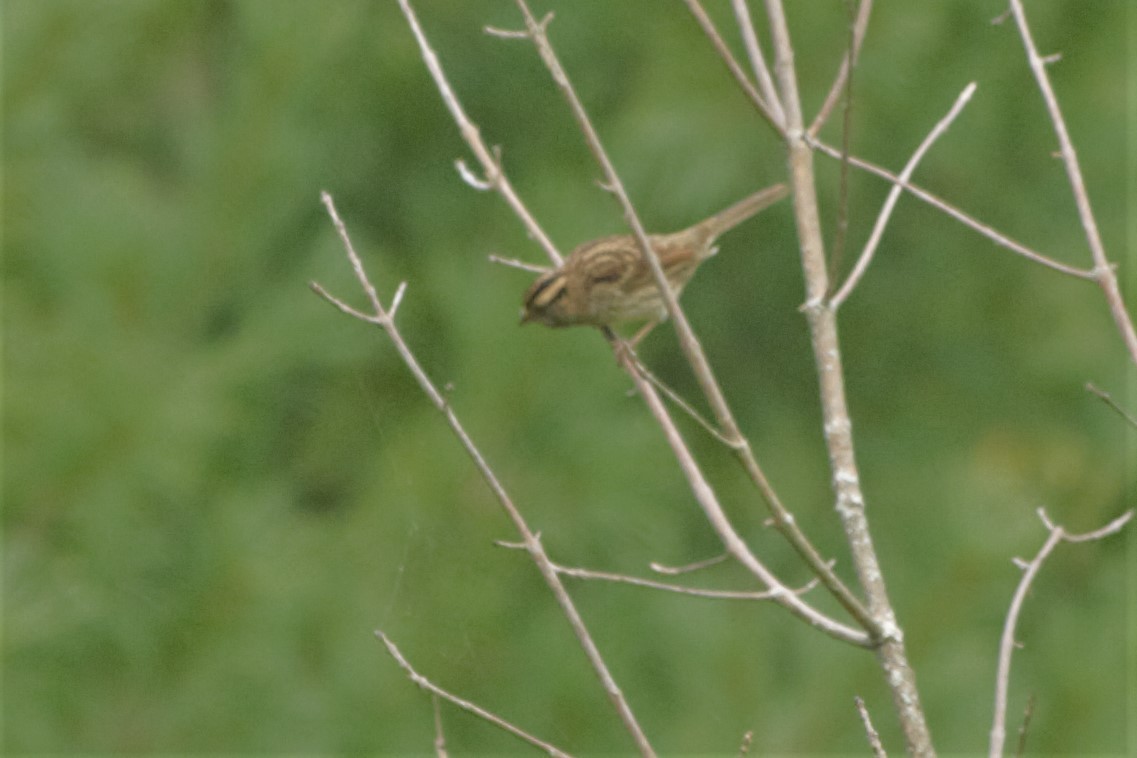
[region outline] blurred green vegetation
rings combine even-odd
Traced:
[[[487,252],[541,259],[503,203],[460,182],[452,161],[466,154],[395,4],[355,0],[3,0],[3,751],[7,753],[426,752],[432,736],[430,703],[387,658],[371,632],[382,627],[433,680],[578,753],[624,752],[631,748],[537,573],[522,555],[492,545],[514,536],[483,483],[383,337],[325,305],[305,289],[312,278],[353,302],[362,302],[317,193],[330,190],[382,292],[410,282],[399,324],[425,364],[558,561],[642,575],[648,562],[687,563],[717,549],[661,438],[595,332],[515,326],[526,275],[486,263]],[[1117,416],[1082,389],[1088,379],[1123,399],[1133,374],[1098,290],[1022,260],[905,196],[867,278],[841,313],[848,388],[875,537],[941,752],[974,752],[986,747],[998,631],[1019,573],[1010,558],[1033,555],[1045,536],[1033,512],[1041,504],[1071,530],[1093,529],[1134,504],[1133,446]],[[889,747],[901,748],[875,659],[816,634],[777,610],[578,583],[572,590],[614,672],[660,752],[731,753],[752,729],[756,754],[865,751],[851,698],[864,695]],[[1073,265],[1090,265],[1048,123],[1012,24],[991,25],[1006,4],[995,1],[879,6],[856,78],[853,144],[858,155],[898,168],[970,80],[979,93],[920,168],[917,181],[1015,237]],[[784,175],[782,154],[680,4],[644,0],[559,2],[551,35],[649,227],[677,229]],[[685,294],[685,303],[760,458],[788,505],[846,576],[851,572],[831,503],[790,208],[786,204],[732,233]],[[1132,527],[1122,538],[1059,549],[1040,577],[1022,618],[1012,686],[1011,721],[1035,695],[1030,751],[1123,754],[1134,703],[1125,663],[1131,665]],[[420,0],[415,4],[466,109],[503,153],[514,183],[562,249],[622,226],[564,106],[529,44],[485,37],[481,25],[518,26],[511,2]],[[1127,35],[1133,12],[1124,0],[1029,3],[1038,45],[1064,57],[1051,68],[1109,251],[1126,266],[1125,136]],[[761,526],[765,513],[728,454],[683,422],[717,489],[758,552],[791,582],[807,578],[785,545]],[[804,105],[815,110],[843,53],[842,3],[790,3]],[[454,752],[504,752],[517,744],[471,717],[442,709]],[[668,327],[645,343],[644,358],[685,395],[696,394]],[[887,187],[853,173],[850,247],[863,242]],[[819,157],[823,210],[834,220],[837,167]],[[699,583],[750,587],[740,572],[717,568]]]

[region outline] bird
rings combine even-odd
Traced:
[[[647,326],[633,339],[633,345],[667,316],[663,298],[636,238],[631,235],[612,235],[579,244],[558,267],[539,276],[526,291],[523,300],[521,323],[539,323],[551,327],[586,325],[604,328],[629,322],[648,321]],[[715,243],[719,236],[786,196],[788,192],[786,185],[779,183],[755,193],[690,227],[674,233],[648,235],[648,240],[662,267],[668,282],[677,297],[703,261],[717,253]]]

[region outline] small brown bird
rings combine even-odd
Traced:
[[[525,293],[521,323],[536,322],[553,327],[584,325],[603,327],[630,321],[648,321],[651,326],[667,317],[663,298],[634,237],[630,235],[614,235],[584,243],[575,248],[560,267],[539,277]],[[659,259],[668,281],[677,296],[702,262],[717,252],[714,242],[722,234],[785,196],[788,190],[784,184],[778,184],[756,193],[697,224],[682,231],[661,235],[649,235],[648,240]]]

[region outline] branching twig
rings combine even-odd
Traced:
[[[732,0],[732,6],[756,80],[763,94],[764,101],[768,106],[774,121],[779,124],[785,124],[785,118],[766,59],[761,50],[756,31],[750,15],[747,0]],[[700,18],[700,13],[696,13],[696,18]],[[701,17],[706,18],[704,12]]]
[[[491,262],[537,274],[543,274],[548,272],[549,268],[523,262],[517,259],[506,258],[494,254],[490,254],[487,259]]]
[[[776,91],[771,87],[772,98],[770,102],[757,90],[731,52],[729,47],[698,0],[685,0],[686,5],[714,46],[737,83],[757,110],[759,114],[780,136],[784,136],[784,117],[781,104],[776,101]]]
[[[670,417],[663,402],[650,383],[634,370],[632,360],[625,351],[617,351],[618,357],[637,385],[637,389],[653,416],[660,425],[671,448],[709,522],[729,554],[766,585],[772,592],[771,599],[811,625],[835,638],[863,647],[874,647],[877,643],[877,637],[839,623],[801,600],[779,581],[776,577],[753,553],[734,529]],[[830,566],[826,565],[826,570],[832,573]]]
[[[585,654],[614,708],[643,755],[655,755],[635,716],[611,674],[575,605],[553,567],[536,533],[531,530],[498,478],[459,420],[446,398],[437,389],[404,340],[393,319],[393,308],[385,309],[356,252],[330,195],[325,191],[321,197],[339,235],[360,285],[367,294],[374,313],[362,314],[331,295],[314,282],[313,288],[342,311],[382,328],[423,391],[437,410],[441,412],[523,540],[525,547],[560,606]]]
[[[861,0],[856,17],[852,25],[852,38],[850,50],[843,60],[842,65],[832,85],[822,106],[808,129],[808,137],[815,137],[829,117],[832,110],[841,97],[842,91],[846,89],[847,80],[851,79],[853,66],[855,67],[867,28],[872,9],[872,0]]]
[[[1025,753],[1026,742],[1028,737],[1030,724],[1033,717],[1035,705],[1035,697],[1032,693],[1028,698],[1026,706],[1024,708],[1022,721],[1018,730],[1018,740],[1016,746],[1015,754],[1016,758],[1021,758]]]
[[[416,671],[409,663],[398,648],[383,631],[377,629],[374,634],[384,645],[391,656],[406,673],[413,683],[425,691],[454,705],[469,713],[494,725],[500,729],[545,752],[549,755],[559,758],[571,758],[568,754],[554,746],[532,735],[497,715],[473,703],[443,689]],[[438,751],[441,734],[439,729],[435,745]],[[440,750],[445,754],[444,742]]]
[[[891,189],[862,252],[852,271],[843,284],[831,299],[831,306],[838,309],[849,295],[863,276],[875,253],[885,228],[902,190],[900,185],[896,184]],[[908,182],[919,162],[937,139],[944,133],[973,95],[977,87],[973,81],[963,91],[945,117],[939,121],[913,154],[899,176],[899,181]]]
[[[1039,55],[1028,26],[1021,0],[1010,0],[1010,6],[1026,50],[1030,66],[1044,100],[1059,143],[1061,155],[1094,263],[1094,278],[1102,289],[1111,313],[1128,351],[1132,362],[1137,363],[1137,332],[1124,304],[1114,268],[1106,255],[1090,202],[1075,150],[1046,70],[1047,64],[1053,60]]]
[[[691,587],[646,579],[629,575],[598,571],[576,567],[569,567],[554,563],[554,568],[559,574],[577,579],[601,581],[626,584],[669,592],[711,599],[765,601],[776,600],[781,591],[747,591],[719,590]],[[793,594],[802,595],[816,587],[820,580],[815,578],[799,588],[787,590]],[[513,549],[524,549],[524,545],[497,540],[498,545]]]
[[[1011,660],[1015,645],[1015,629],[1026,596],[1043,563],[1060,542],[1076,543],[1100,540],[1119,531],[1133,516],[1134,511],[1128,511],[1101,528],[1088,533],[1070,534],[1062,527],[1053,523],[1043,508],[1038,508],[1037,514],[1050,534],[1034,559],[1027,563],[1017,562],[1025,571],[1013,596],[1000,641],[997,670],[993,725],[990,733],[989,756],[996,758],[1002,754],[1005,737],[1007,698],[1009,685]]]
[[[859,46],[856,36],[855,24],[853,20],[852,5],[853,0],[844,0],[850,20],[846,49],[844,75],[838,77],[838,81],[844,80],[845,88],[843,99],[841,139],[842,149],[838,189],[837,215],[829,258],[829,275],[830,287],[839,275],[848,239],[849,209],[849,193],[850,189],[848,157],[851,151],[854,71],[855,63],[855,51]]]
[[[733,447],[735,443],[724,435],[705,418],[687,401],[674,390],[656,376],[638,357],[634,356],[636,369],[666,397],[683,411],[699,425],[717,440],[728,447]]]
[[[702,570],[709,567],[722,563],[730,557],[728,553],[724,553],[713,557],[680,566],[669,566],[656,562],[652,562],[649,566],[653,571],[664,575],[675,576]]]
[[[408,0],[399,0],[399,4],[418,43],[425,63],[435,83],[463,138],[479,161],[485,174],[484,178],[475,177],[472,171],[461,160],[457,164],[460,176],[477,189],[496,189],[523,223],[530,237],[540,245],[555,265],[561,265],[562,259],[555,246],[520,199],[503,170],[500,151],[489,149],[482,139],[478,128],[468,117],[446,78],[436,55],[429,43]]]
[[[902,180],[890,171],[870,162],[850,155],[848,159],[850,164],[902,187],[913,195],[990,239],[996,244],[1042,265],[1065,274],[1081,279],[1094,280],[1096,275],[1093,271],[1077,268],[1052,259],[1022,244],[971,216],[918,185]],[[807,140],[811,147],[824,155],[838,160],[842,160],[842,151],[827,144],[814,140]]]

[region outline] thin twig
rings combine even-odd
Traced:
[[[537,274],[544,274],[548,272],[550,268],[527,263],[516,259],[506,258],[494,254],[490,254],[487,259],[491,262]]]
[[[902,180],[890,171],[863,159],[849,155],[850,164],[886,180],[903,188],[913,195],[990,239],[996,244],[1042,265],[1073,277],[1088,280],[1096,280],[1096,272],[1071,266],[1052,259],[1018,242],[971,216],[918,185]],[[824,155],[839,160],[843,159],[841,150],[816,140],[808,140],[810,147]]]
[[[832,307],[839,308],[859,282],[872,260],[902,189],[899,184],[895,184],[890,191],[884,203],[868,240],[854,268],[843,284],[831,299]],[[899,176],[899,181],[908,182],[920,161],[936,140],[943,135],[974,94],[978,84],[972,82],[964,88],[947,114],[938,122],[912,155]]]
[[[383,631],[377,630],[373,633],[384,645],[391,656],[416,686],[438,697],[516,737],[532,746],[545,751],[548,755],[560,758],[570,758],[569,754],[550,744],[532,735],[501,717],[440,687],[416,671],[409,663],[398,648]],[[434,743],[438,749],[438,740]],[[444,756],[444,744],[442,748]]]
[[[559,574],[578,579],[603,581],[626,584],[669,592],[711,599],[765,601],[775,600],[780,591],[745,591],[723,590],[689,587],[627,575],[559,565],[555,564]],[[815,577],[800,588],[788,590],[797,595],[802,595],[816,587],[820,581]]]
[[[1002,754],[1005,738],[1007,699],[1010,677],[1011,658],[1016,645],[1014,637],[1018,619],[1030,587],[1045,561],[1058,544],[1062,542],[1078,543],[1099,540],[1120,531],[1133,516],[1134,510],[1128,511],[1099,529],[1081,534],[1069,534],[1064,528],[1053,523],[1043,508],[1038,508],[1036,512],[1049,532],[1049,536],[1035,557],[1029,563],[1017,562],[1025,571],[1014,594],[1010,605],[1000,641],[996,679],[993,725],[990,734],[989,757],[996,758]]]
[[[308,283],[311,290],[345,314],[363,321],[381,325],[383,318],[372,316],[357,310],[329,293],[319,284],[313,281]]]
[[[831,288],[840,273],[848,239],[849,190],[850,186],[848,157],[851,150],[852,129],[854,50],[857,46],[855,28],[851,4],[854,0],[843,0],[850,18],[848,38],[845,55],[847,74],[843,77],[845,84],[841,133],[842,157],[840,164],[838,191],[837,214],[832,245],[830,249],[828,274]]]
[[[504,171],[499,151],[490,149],[482,140],[479,128],[469,119],[446,77],[436,54],[430,45],[408,0],[399,0],[400,6],[417,41],[425,63],[444,102],[464,139],[480,163],[485,174],[484,178],[475,177],[472,171],[461,162],[457,164],[459,172],[466,182],[479,189],[495,188],[522,222],[529,236],[542,247],[554,265],[560,266],[562,258],[555,246],[520,199]]]
[[[432,702],[434,714],[435,735],[434,746],[436,758],[448,758],[448,754],[446,746],[445,734],[442,725],[440,703],[440,698],[436,693],[432,693]]]
[[[1094,264],[1095,279],[1102,290],[1116,325],[1128,350],[1132,362],[1137,363],[1137,331],[1125,306],[1114,268],[1106,255],[1075,150],[1045,66],[1055,58],[1040,56],[1030,31],[1021,0],[1010,0],[1010,7],[1027,53],[1029,64],[1045,103],[1060,146],[1060,152]]]
[[[666,397],[676,405],[705,430],[721,443],[732,448],[734,443],[730,440],[717,429],[705,418],[687,401],[659,378],[636,355],[635,360],[636,368]]]
[[[777,104],[777,110],[761,95],[747,76],[744,70],[734,57],[725,41],[698,0],[685,0],[686,5],[718,53],[739,86],[757,110],[759,114],[779,136],[784,136],[784,113],[780,118],[778,112],[782,111],[781,103]]]
[[[755,78],[763,94],[764,101],[769,107],[772,116],[777,124],[784,124],[785,118],[767,62],[762,52],[754,24],[750,14],[747,0],[731,0],[736,19]]]
[[[1023,718],[1018,731],[1018,739],[1015,752],[1016,758],[1021,758],[1025,753],[1026,742],[1029,731],[1029,727],[1034,713],[1036,697],[1032,693],[1028,698],[1026,706],[1024,707]]]
[[[848,81],[851,77],[851,73],[856,64],[865,35],[872,8],[872,0],[861,0],[855,20],[852,25],[852,37],[850,50],[843,60],[842,65],[830,89],[822,106],[808,129],[808,137],[815,137],[829,117],[832,110],[841,97],[842,92],[846,90]]]
[[[1137,428],[1137,419],[1114,400],[1111,394],[1099,388],[1092,383],[1086,382],[1085,389],[1095,395],[1104,402],[1116,412],[1132,426]]]
[[[870,748],[876,758],[887,758],[887,754],[884,748],[879,734],[874,727],[869,713],[863,699],[859,696],[855,696],[854,701],[862,722]]]
[[[656,562],[650,562],[649,567],[655,572],[666,575],[675,576],[702,570],[712,566],[720,564],[730,557],[726,552],[717,556],[699,561],[679,566],[669,566]]]
[[[391,316],[391,311],[384,308],[356,252],[330,195],[323,191],[321,198],[336,228],[360,285],[368,295],[374,311],[370,316],[359,314],[364,321],[378,325],[383,329],[422,390],[445,419],[523,540],[525,547],[564,613],[595,674],[622,722],[643,755],[652,756],[654,752],[635,716],[606,664],[574,603],[552,565],[537,535],[528,525],[501,482],[467,432],[446,398],[436,387],[406,343]],[[314,283],[312,287],[321,293],[325,290]]]

